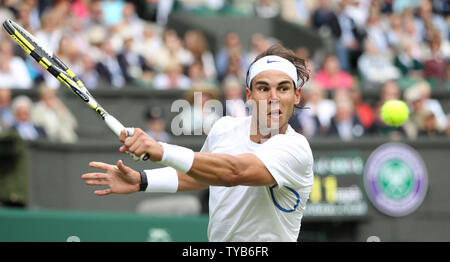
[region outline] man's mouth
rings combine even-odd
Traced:
[[[281,118],[282,114],[282,111],[279,109],[274,109],[276,110],[272,110],[267,114],[270,118],[274,118],[278,119]]]

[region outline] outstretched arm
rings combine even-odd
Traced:
[[[107,186],[107,189],[93,191],[95,195],[102,196],[112,194],[128,194],[138,192],[140,187],[141,179],[139,172],[123,164],[122,160],[119,160],[116,165],[112,165],[100,162],[93,162],[89,163],[89,167],[97,168],[105,172],[95,172],[83,174],[81,178],[84,180],[87,185],[96,186]],[[181,172],[177,172],[178,176],[178,192],[187,191],[208,189],[208,185],[201,183],[189,176]]]
[[[187,175],[196,181],[200,184],[219,186],[231,186],[242,185],[253,186],[272,185],[276,183],[275,180],[262,162],[254,154],[242,154],[234,156],[227,154],[220,154],[201,152],[195,153],[191,168],[187,171]],[[136,155],[141,155],[145,153],[149,154],[152,161],[157,162],[161,161],[163,157],[164,151],[163,147],[156,141],[139,128],[136,128],[132,137],[127,137],[124,131],[119,138],[124,145],[120,149],[121,152],[130,152]],[[183,155],[184,152],[175,152],[175,154]],[[193,181],[186,178],[184,178],[188,181]]]

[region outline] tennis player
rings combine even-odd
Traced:
[[[301,97],[301,87],[309,78],[304,61],[296,56],[293,52],[279,45],[274,45],[256,58],[249,68],[247,78],[246,98],[253,106],[251,116],[236,118],[227,116],[217,120],[211,129],[200,152],[194,152],[190,149],[175,145],[157,142],[138,127],[128,136],[124,130],[120,137],[122,144],[120,152],[131,152],[138,156],[148,152],[152,161],[162,163],[168,167],[150,170],[137,171],[125,166],[120,159],[115,166],[99,162],[91,162],[89,166],[106,171],[102,173],[89,173],[82,176],[88,185],[109,186],[104,190],[95,190],[95,195],[124,194],[141,191],[150,192],[174,192],[210,189],[208,241],[270,241],[297,241],[303,214],[313,183],[313,157],[308,141],[289,126],[288,121]]]

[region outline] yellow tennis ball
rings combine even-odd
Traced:
[[[406,121],[409,117],[409,109],[406,103],[400,100],[390,100],[386,102],[382,105],[381,112],[381,117],[385,124],[391,126],[400,126],[406,122]]]

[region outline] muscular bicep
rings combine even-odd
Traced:
[[[261,161],[253,154],[247,153],[234,156],[227,154],[221,154],[201,152],[195,154],[194,162],[188,174],[188,175],[201,183],[216,186],[235,186],[239,185],[256,186],[270,185],[275,184],[275,181],[268,170]]]
[[[253,154],[249,153],[244,153],[246,154],[242,154],[235,156],[238,160],[240,167],[241,172],[238,173],[236,179],[237,184],[241,185],[252,186],[263,186],[276,184],[275,180],[269,171],[261,160]]]

